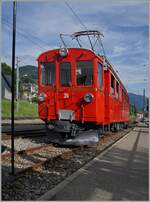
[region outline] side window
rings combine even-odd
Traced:
[[[122,106],[124,110],[124,90],[122,88]]]
[[[114,95],[114,91],[115,81],[114,77],[111,73],[111,87],[110,91],[111,95]]]
[[[120,86],[119,96],[120,94],[119,98],[120,96],[120,102],[122,99],[122,88]]]
[[[116,82],[116,97],[120,98],[119,97],[119,84],[117,80]]]
[[[72,85],[71,80],[71,64],[68,62],[63,62],[65,63],[60,63],[60,73],[59,71],[60,79],[60,85],[63,86],[71,86]]]
[[[102,70],[102,64],[99,64],[98,62],[98,84],[100,88],[102,85],[102,76],[103,70],[102,72],[103,68]]]
[[[76,71],[76,75],[77,85],[81,86],[79,85],[85,86],[92,85],[93,83],[93,66],[92,61],[79,61],[77,62]]]
[[[41,67],[41,77],[40,81],[41,79],[41,84],[45,86],[49,86],[55,84],[55,64],[51,62],[44,62],[46,63],[42,63],[40,67]]]

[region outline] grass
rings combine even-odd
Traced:
[[[37,103],[31,103],[27,101],[21,101],[23,100],[19,101],[19,112],[16,112],[16,101],[15,104],[15,118],[20,117],[18,118],[32,117],[30,118],[38,117],[38,107]],[[11,116],[11,100],[2,99],[2,118],[10,118]]]

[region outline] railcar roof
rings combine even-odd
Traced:
[[[95,52],[90,49],[82,48],[68,48],[68,50],[78,50],[83,51],[81,50],[87,51],[94,55],[96,55],[94,56],[101,60],[105,59],[104,58],[104,56],[103,55],[99,55],[95,53]],[[128,94],[126,89],[121,81],[119,77],[116,73],[112,66],[108,61],[107,58],[105,58],[109,68],[114,75],[116,79],[117,79],[122,86],[126,93]],[[51,52],[56,52],[57,50],[57,52],[61,49],[56,48],[58,49],[49,50],[45,52],[42,53],[42,55],[41,53],[37,59],[39,61],[41,57]]]
[[[94,55],[97,56],[95,53],[95,52],[92,51],[92,50],[84,48],[66,48],[69,50],[80,50],[81,51],[82,50],[90,52]],[[61,50],[58,48],[56,49],[54,49],[46,51],[39,55],[40,56],[36,59],[39,60],[41,56],[45,55],[51,52],[55,52]]]

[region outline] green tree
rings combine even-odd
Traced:
[[[12,73],[11,68],[11,67],[5,63],[1,63],[2,68],[2,72],[7,75],[11,75],[11,71]]]
[[[1,63],[2,70],[3,74],[11,76],[12,70],[10,66],[5,63]],[[16,93],[16,71],[14,71],[14,76],[15,86],[14,84],[15,91],[15,95]],[[11,84],[10,83],[10,85],[11,85]]]
[[[136,106],[134,104],[132,105],[131,103],[130,108],[130,115],[132,116],[136,116],[137,112]]]

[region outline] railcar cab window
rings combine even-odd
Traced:
[[[98,84],[100,88],[102,85],[102,64],[98,63]]]
[[[92,61],[78,61],[77,64],[76,71],[76,75],[77,85],[80,86],[86,86],[93,85],[93,66]]]
[[[71,64],[68,62],[62,62],[64,63],[60,63],[60,73],[59,71],[60,75],[59,73],[60,77],[60,85],[63,86],[71,86],[72,85],[71,80]]]
[[[55,64],[52,62],[44,62],[46,63],[42,63],[41,66],[41,84],[45,86],[54,85],[55,83]]]
[[[115,80],[114,76],[111,74],[111,85],[110,94],[113,95],[114,95],[115,91],[114,93]]]

